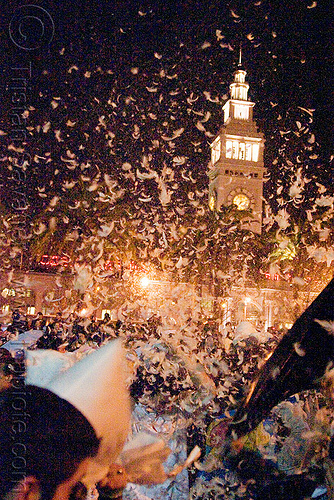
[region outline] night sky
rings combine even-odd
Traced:
[[[193,60],[192,73],[187,74],[187,78],[197,79],[196,69],[202,70],[205,65],[209,87],[214,86],[221,98],[227,91],[227,78],[231,79],[233,64],[237,61],[239,45],[243,46],[244,62],[251,85],[251,96],[258,101],[267,97],[266,93],[276,91],[277,99],[288,105],[291,101],[301,99],[304,105],[315,108],[315,124],[320,142],[328,151],[332,148],[333,130],[333,12],[329,1],[295,0],[275,2],[266,0],[250,1],[188,1],[172,2],[98,1],[85,1],[78,3],[68,0],[58,2],[49,0],[45,2],[38,1],[35,5],[46,10],[55,26],[51,28],[48,17],[43,18],[43,29],[40,20],[25,17],[23,33],[30,46],[41,47],[30,51],[18,48],[8,36],[9,29],[15,29],[16,14],[36,15],[22,9],[22,5],[32,3],[7,1],[1,12],[2,30],[1,41],[4,81],[8,80],[8,68],[14,60],[25,60],[28,55],[33,65],[33,85],[38,82],[40,68],[47,68],[55,62],[61,49],[65,49],[63,60],[90,67],[100,64],[126,79],[130,66],[138,66],[140,72],[151,72],[155,64],[154,53],[159,53],[163,63],[170,65],[178,61],[182,50]],[[268,74],[275,69],[275,88],[271,89]],[[212,44],[222,36],[220,49]],[[211,47],[201,50],[202,43],[212,43]],[[39,9],[36,16],[45,16]],[[6,102],[6,95],[1,100]]]
[[[74,154],[83,162],[90,160],[100,169],[119,171],[125,163],[142,166],[144,156],[152,155],[151,168],[157,171],[172,160],[179,166],[178,158],[186,162],[187,177],[193,175],[200,190],[207,189],[206,169],[209,158],[209,145],[222,123],[221,106],[227,98],[241,45],[244,65],[250,85],[249,97],[256,103],[254,112],[258,124],[266,139],[265,165],[273,174],[273,186],[281,173],[274,166],[282,152],[283,136],[290,131],[292,138],[288,148],[301,148],[302,135],[293,129],[297,126],[303,130],[303,124],[313,112],[309,133],[314,133],[316,154],[323,166],[321,182],[331,184],[330,159],[333,152],[333,15],[330,2],[306,0],[275,1],[263,0],[206,1],[154,2],[117,1],[81,2],[48,0],[35,3],[8,1],[1,11],[1,38],[2,62],[0,128],[2,132],[2,185],[6,187],[5,162],[11,142],[13,84],[18,71],[12,68],[30,67],[26,93],[28,139],[22,147],[35,159],[28,175],[28,190],[40,188],[35,207],[45,206],[57,192],[56,183],[77,181],[76,174],[65,161],[67,168],[63,169],[64,156]],[[131,191],[131,172],[117,181]],[[90,171],[90,182],[95,175]],[[176,132],[176,141],[170,140]]]

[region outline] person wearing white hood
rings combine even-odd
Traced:
[[[108,344],[84,358],[43,387],[31,385],[16,387],[2,393],[0,400],[0,500],[68,500],[79,482],[85,477],[85,485],[94,485],[103,478],[123,447],[130,428],[130,404],[129,395],[125,385],[125,361],[120,343],[116,341]]]

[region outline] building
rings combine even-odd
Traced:
[[[262,213],[263,177],[266,171],[263,164],[264,137],[262,133],[258,131],[256,124],[253,118],[253,108],[255,103],[248,100],[249,85],[246,81],[246,72],[241,65],[241,50],[240,52],[239,63],[234,75],[234,80],[230,87],[230,97],[223,106],[224,122],[211,145],[211,160],[209,164],[209,210],[219,210],[224,206],[235,205],[238,210],[245,211],[243,227],[257,233],[261,233]]]
[[[225,207],[233,205],[243,213],[243,227],[257,234],[261,234],[262,220],[262,203],[264,176],[266,171],[263,160],[264,140],[263,134],[259,131],[253,116],[254,102],[248,100],[249,85],[246,81],[246,72],[242,65],[240,52],[239,63],[230,87],[230,96],[223,107],[223,122],[211,146],[211,160],[208,166],[209,188],[209,209],[219,211]],[[180,293],[184,299],[184,309],[188,307],[193,316],[195,300],[199,299],[201,314],[205,316],[217,316],[217,311],[222,322],[231,321],[236,324],[241,321],[246,320],[269,327],[276,323],[288,326],[300,312],[295,310],[296,302],[289,280],[274,273],[265,272],[259,278],[256,288],[233,287],[229,297],[213,297],[208,287],[202,285],[199,298],[193,287],[182,284],[183,288]],[[21,304],[29,315],[39,311],[51,316],[65,308],[68,302],[67,290],[73,289],[73,277],[69,260],[60,255],[43,255],[39,263],[39,272],[17,272],[9,281],[7,275],[0,277],[0,311],[5,314]],[[155,310],[170,307],[170,317],[177,307],[173,288],[170,282],[156,280],[152,282],[145,292]],[[117,295],[121,296],[123,272],[123,264],[107,261],[105,271],[115,272],[108,285],[113,288],[110,293],[110,303],[98,303],[96,314],[102,318],[107,310],[110,314],[118,302]],[[300,291],[299,307],[307,306],[316,294],[306,288]],[[68,269],[68,273],[57,274],[58,265]],[[134,271],[135,267],[131,262],[128,271]]]
[[[223,106],[223,122],[216,136],[210,146],[211,152],[211,158],[208,166],[209,188],[209,197],[208,202],[210,211],[219,211],[226,207],[233,205],[244,213],[242,227],[252,231],[257,234],[261,234],[263,208],[263,188],[265,170],[263,156],[265,143],[263,134],[259,131],[253,116],[253,109],[256,104],[248,99],[249,85],[246,80],[246,72],[242,64],[240,49],[238,66],[235,72],[233,81],[230,85],[230,96]],[[276,323],[287,328],[300,312],[296,310],[296,303],[289,278],[283,279],[279,274],[273,274],[269,271],[260,276],[256,288],[249,288],[232,287],[229,297],[208,297],[208,305],[218,301],[222,320],[236,323],[246,320],[268,327]],[[307,287],[299,292],[299,304],[300,308],[306,307],[314,298],[316,294]]]

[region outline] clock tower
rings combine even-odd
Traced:
[[[234,80],[230,87],[230,97],[223,107],[224,115],[224,122],[211,146],[211,160],[209,164],[209,210],[218,210],[223,206],[235,205],[238,210],[246,212],[243,221],[243,227],[257,233],[261,234],[262,217],[263,176],[265,172],[263,161],[264,138],[262,133],[258,131],[256,124],[253,118],[253,108],[255,104],[247,99],[249,86],[245,79],[246,73],[241,64],[241,50],[240,52],[239,63],[234,75]]]

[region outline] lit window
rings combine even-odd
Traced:
[[[12,296],[12,297],[16,296],[16,294],[15,289],[8,288],[4,288],[1,293],[1,294],[5,299],[8,296]]]
[[[221,147],[221,142],[219,137],[213,142],[212,146],[211,155],[212,164],[214,164],[218,161],[220,157]]]
[[[251,161],[252,159],[252,145],[250,143],[246,143],[246,159],[247,161]]]
[[[238,105],[235,105],[235,118],[242,118],[242,107]]]
[[[254,162],[257,162],[258,161],[259,151],[259,145],[257,144],[253,144],[253,153],[252,158]]]
[[[248,106],[242,105],[235,105],[234,108],[234,115],[236,119],[244,119],[244,120],[248,119]],[[242,100],[245,99],[242,95]]]
[[[226,141],[226,158],[232,158],[232,141],[228,141],[230,140]]]
[[[238,159],[238,141],[233,141],[232,146],[232,158],[234,159]]]
[[[34,315],[35,313],[35,306],[28,306],[27,309],[27,315]]]
[[[244,160],[245,158],[245,143],[240,143],[239,148],[239,159]]]

